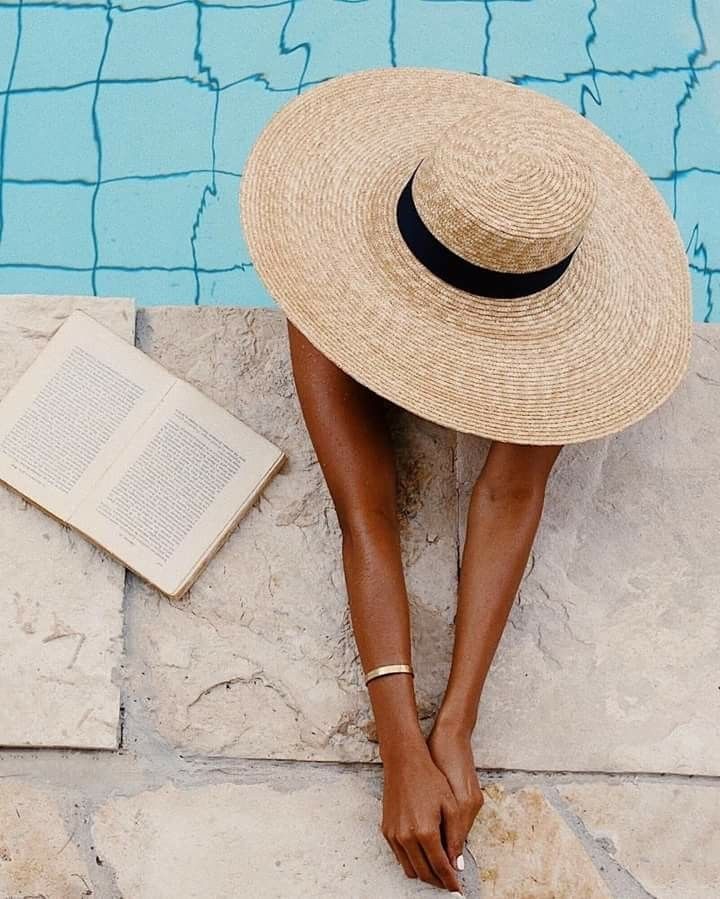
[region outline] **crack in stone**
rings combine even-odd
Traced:
[[[702,374],[696,371],[696,376],[703,381],[710,384],[714,386],[720,386],[720,380]]]
[[[206,696],[218,689],[222,687],[228,688],[233,685],[239,683],[250,683],[258,677],[257,673],[247,676],[240,676],[226,679],[215,683],[206,688],[190,703],[186,706],[188,711]]]

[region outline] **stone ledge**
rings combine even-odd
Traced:
[[[527,569],[483,694],[476,734],[476,761],[479,766],[542,770],[635,771],[720,775],[720,718],[717,714],[717,648],[720,637],[720,571],[710,544],[720,528],[720,418],[717,413],[720,384],[720,325],[696,325],[689,374],[665,404],[640,422],[611,438],[563,448],[548,485],[544,512]],[[482,443],[460,434],[458,451],[461,539],[470,489],[485,453]]]
[[[720,773],[720,728],[715,709],[715,649],[720,631],[720,611],[715,600],[720,582],[706,539],[720,524],[716,450],[720,443],[720,420],[713,414],[720,375],[720,325],[696,325],[691,372],[669,401],[643,421],[613,437],[565,447],[553,473],[532,558],[487,682],[474,741],[477,764],[484,768]],[[225,756],[357,761],[378,761],[370,711],[349,620],[336,516],[304,425],[291,374],[284,316],[273,309],[143,309],[138,317],[138,345],[286,449],[290,459],[183,603],[168,604],[135,578],[129,578],[128,725],[130,745],[155,728],[163,739],[193,752]],[[412,614],[417,687],[422,724],[428,727],[442,694],[449,664],[457,580],[458,532],[462,540],[469,491],[488,447],[487,441],[446,430],[397,408],[392,420],[402,488],[402,542]]]
[[[682,385],[661,408],[617,436],[564,448],[553,473],[534,550],[485,688],[474,744],[477,764],[486,768],[720,773],[720,728],[715,709],[715,649],[720,631],[720,611],[715,600],[720,582],[706,543],[720,521],[716,453],[720,440],[720,422],[713,413],[720,379],[720,325],[696,325],[691,368]],[[126,701],[129,746],[158,738],[191,754],[378,762],[372,718],[349,619],[336,515],[302,418],[290,368],[285,317],[275,309],[170,307],[140,309],[137,318],[137,345],[287,450],[290,464],[273,480],[184,601],[171,603],[131,574],[127,580]],[[7,580],[3,592],[8,621],[3,659],[9,677],[21,677],[12,702],[0,710],[0,741],[13,745],[116,746],[118,686],[111,672],[119,654],[120,566],[37,510],[9,508],[23,502],[4,491],[5,513],[19,517],[15,543],[5,545],[4,570],[31,573],[47,598],[41,604]],[[402,548],[412,615],[416,683],[422,726],[429,728],[449,670],[459,551],[470,490],[489,443],[447,430],[395,407],[391,429],[399,460]],[[4,299],[3,333],[18,349],[6,357],[0,380],[11,384],[72,307],[84,304],[128,334],[130,301],[86,298],[28,297]],[[74,618],[96,617],[102,608],[96,669],[84,673],[76,655],[94,659]],[[27,672],[52,655],[47,672],[40,665],[38,687],[29,700]],[[58,572],[81,580],[83,589],[57,588]],[[34,565],[50,545],[59,549],[51,567]],[[88,600],[88,570],[98,576]],[[68,566],[57,568],[67,542]],[[105,590],[108,607],[97,601]]]
[[[128,728],[129,746],[144,728],[156,726],[163,739],[193,751],[238,756],[365,761],[378,759],[370,711],[350,624],[342,568],[340,534],[333,506],[302,419],[290,372],[284,319],[273,310],[184,309],[166,308],[143,309],[138,317],[138,341],[142,349],[180,376],[186,378],[288,452],[289,459],[184,599],[170,604],[135,577],[129,576],[127,604]],[[402,540],[408,590],[415,620],[416,684],[422,716],[431,714],[440,677],[449,665],[456,548],[455,535],[456,490],[452,473],[454,435],[433,424],[412,422],[402,415],[393,430],[401,468]]]
[[[5,897],[41,896],[75,899],[92,895],[106,899],[232,899],[247,895],[257,899],[311,899],[327,896],[361,899],[441,895],[435,888],[405,876],[379,830],[382,813],[382,772],[374,766],[322,766],[291,762],[267,770],[268,763],[256,762],[235,771],[199,766],[191,770],[157,753],[144,775],[130,757],[120,766],[108,754],[96,753],[89,778],[88,759],[57,759],[54,768],[36,765],[35,779],[49,782],[32,784],[16,773],[7,777],[8,765],[0,758],[0,894]],[[484,784],[485,802],[468,837],[461,883],[467,899],[649,899],[715,899],[720,888],[720,784],[677,779],[657,783],[647,777],[595,776],[590,778],[494,776]]]
[[[107,554],[0,483],[0,520],[3,524],[0,545],[0,610],[3,624],[0,634],[0,681],[3,690],[0,705],[0,746],[53,746],[114,749],[118,746],[120,691],[116,670],[122,653],[122,609],[125,569]],[[4,395],[30,365],[68,315],[76,308],[87,312],[129,342],[133,343],[135,311],[132,299],[19,295],[0,297],[0,397]]]

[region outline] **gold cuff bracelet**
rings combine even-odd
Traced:
[[[377,667],[368,672],[365,676],[365,684],[367,685],[370,680],[376,677],[393,673],[408,673],[414,677],[414,673],[411,665],[407,664],[392,664]]]

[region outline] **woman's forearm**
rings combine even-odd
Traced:
[[[363,514],[362,519],[344,527],[342,552],[352,625],[364,672],[385,664],[411,663],[411,626],[406,588],[404,580],[398,526],[390,514]],[[382,757],[387,760],[409,743],[421,743],[423,739],[419,724],[412,677],[406,672],[372,678],[367,687],[372,705]]]
[[[481,475],[473,492],[468,513],[465,545],[461,566],[452,666],[446,691],[437,718],[438,726],[453,729],[468,737],[475,726],[482,689],[524,571],[542,513],[544,498],[544,480],[531,487],[518,490],[511,488],[498,490],[486,484]]]

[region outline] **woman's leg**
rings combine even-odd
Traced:
[[[482,689],[525,569],[543,509],[546,482],[562,446],[540,446],[493,442],[484,466],[473,488],[468,512],[465,542],[462,555],[452,664],[447,688],[427,742],[433,759],[447,777],[463,810],[465,833],[469,830],[482,803],[482,795],[475,770],[471,744]]]

